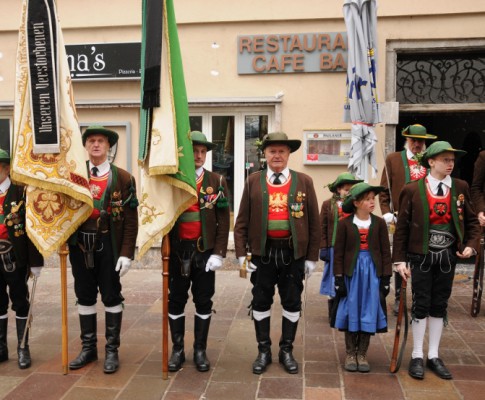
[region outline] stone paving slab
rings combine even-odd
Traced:
[[[307,282],[306,303],[297,334],[294,353],[300,365],[299,373],[291,376],[284,371],[277,358],[281,319],[281,311],[277,294],[271,320],[273,361],[265,373],[259,376],[252,374],[251,365],[257,353],[253,322],[249,319],[247,307],[251,298],[251,285],[248,279],[240,279],[237,271],[231,266],[217,273],[216,294],[214,298],[214,313],[208,344],[208,356],[211,361],[211,371],[199,373],[192,362],[193,320],[194,308],[190,299],[187,307],[186,362],[182,371],[169,374],[169,380],[162,380],[161,327],[162,315],[160,271],[155,269],[133,269],[122,280],[125,303],[120,353],[121,368],[115,375],[103,374],[104,350],[104,309],[98,303],[98,340],[99,360],[80,370],[63,375],[61,365],[61,335],[60,276],[58,267],[46,267],[38,282],[31,339],[32,367],[27,370],[18,370],[17,363],[14,313],[9,311],[9,341],[10,360],[0,364],[0,399],[94,400],[98,399],[173,400],[252,400],[287,399],[291,400],[402,399],[464,399],[469,400],[482,399],[485,392],[485,307],[478,319],[470,317],[471,285],[469,268],[462,269],[456,277],[449,309],[449,325],[444,331],[440,353],[455,377],[450,381],[443,381],[427,370],[423,382],[408,377],[407,366],[412,346],[412,335],[410,330],[406,352],[401,370],[395,375],[388,372],[396,319],[389,311],[389,332],[372,337],[368,356],[372,370],[366,374],[345,372],[342,365],[345,354],[343,333],[329,328],[326,299],[318,294],[322,266]],[[68,270],[69,359],[75,358],[80,348],[79,327],[71,274]]]

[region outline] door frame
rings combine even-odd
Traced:
[[[232,193],[234,201],[234,207],[233,211],[235,220],[237,216],[246,178],[245,173],[245,168],[244,151],[238,151],[238,149],[245,149],[245,117],[249,115],[268,115],[268,133],[279,128],[280,124],[280,120],[277,121],[277,112],[275,104],[252,104],[240,105],[231,102],[226,104],[217,104],[217,106],[195,106],[190,103],[189,112],[190,116],[202,116],[202,130],[206,135],[209,141],[212,140],[212,116],[234,116],[234,192]],[[212,154],[208,152],[206,162],[206,169],[212,170]]]

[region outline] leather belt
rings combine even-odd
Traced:
[[[293,247],[292,244],[292,236],[285,238],[272,238],[268,237],[266,242],[266,246],[270,248],[283,249],[289,249]]]

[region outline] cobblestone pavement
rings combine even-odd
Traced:
[[[214,305],[216,312],[213,316],[208,345],[208,356],[211,361],[211,371],[204,373],[197,372],[192,361],[193,321],[193,303],[187,306],[186,361],[183,370],[169,375],[169,380],[162,380],[161,331],[162,310],[161,299],[161,272],[154,269],[132,270],[122,279],[125,302],[120,353],[121,368],[116,374],[108,375],[103,373],[104,350],[104,310],[99,304],[98,342],[101,359],[84,368],[63,376],[61,365],[61,326],[60,273],[58,268],[45,268],[38,282],[30,344],[33,363],[29,370],[18,370],[17,363],[14,314],[10,312],[9,336],[10,360],[0,364],[0,399],[78,400],[115,399],[168,400],[217,399],[320,399],[428,399],[483,399],[485,391],[485,308],[477,319],[469,315],[471,296],[471,282],[467,272],[456,275],[454,290],[449,306],[449,325],[444,331],[440,354],[455,377],[450,381],[441,380],[428,370],[423,381],[414,380],[406,373],[413,340],[410,333],[402,368],[396,375],[388,372],[396,318],[389,316],[390,332],[372,337],[368,356],[372,371],[366,374],[345,372],[342,365],[344,356],[343,334],[328,327],[326,299],[318,294],[321,270],[309,278],[306,293],[306,305],[296,338],[294,354],[300,365],[300,372],[296,375],[286,374],[277,360],[277,347],[281,323],[281,308],[276,300],[271,321],[274,363],[260,377],[251,373],[251,365],[257,353],[253,324],[247,315],[251,286],[249,280],[240,279],[237,270],[228,267],[218,272]],[[69,359],[75,357],[80,349],[79,328],[71,274],[68,270]],[[389,308],[393,297],[388,296]]]

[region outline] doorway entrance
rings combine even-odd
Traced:
[[[264,135],[268,133],[272,127],[274,119],[274,109],[269,107],[254,109],[225,109],[190,112],[190,128],[204,133],[209,141],[214,143],[218,146],[207,155],[205,168],[220,174],[226,178],[230,193],[229,198],[232,220],[237,217],[245,180],[248,174],[261,169],[264,164],[258,145]]]
[[[409,113],[401,112],[399,116],[399,124],[396,128],[396,152],[404,147],[405,138],[399,133],[407,126],[413,124],[420,124],[426,127],[429,132],[436,135],[439,140],[448,141],[453,147],[467,151],[467,154],[458,158],[452,176],[467,181],[470,186],[473,175],[474,164],[479,152],[485,148],[485,111],[479,112],[459,112]]]

